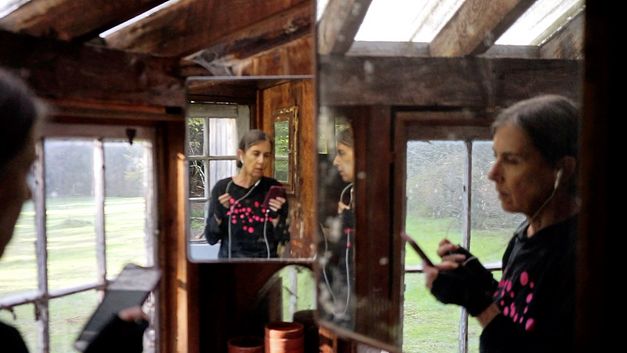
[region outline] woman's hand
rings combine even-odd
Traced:
[[[140,306],[133,306],[135,307],[131,307],[123,309],[118,313],[118,317],[124,321],[133,322],[131,321],[138,322],[144,320],[148,321],[148,316],[144,313]]]
[[[463,254],[458,252],[460,247],[450,242],[448,239],[445,238],[440,241],[438,246],[437,253],[444,262],[449,261],[447,262],[452,262],[460,264],[466,260],[467,256]]]
[[[229,209],[231,205],[230,206],[230,201],[231,197],[229,193],[224,193],[218,197],[218,200],[221,205],[227,209]]]
[[[281,209],[287,200],[285,198],[281,197],[277,197],[269,200],[268,204],[271,211],[276,212]]]
[[[453,261],[445,260],[440,263],[434,266],[429,266],[424,262],[422,263],[425,276],[425,284],[427,288],[431,289],[435,280],[438,276],[441,270],[452,270],[458,268],[460,265],[460,263]]]
[[[340,214],[345,210],[351,209],[350,208],[350,206],[340,201],[338,203],[338,214]]]

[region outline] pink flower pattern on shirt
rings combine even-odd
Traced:
[[[509,318],[515,323],[523,326],[524,330],[530,332],[534,330],[536,323],[535,318],[530,315],[529,306],[533,304],[535,283],[527,271],[523,271],[517,278],[510,278],[506,277],[502,278],[498,285],[497,289],[494,294],[495,301],[500,308],[504,316]]]

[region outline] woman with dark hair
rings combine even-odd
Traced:
[[[250,130],[240,140],[237,152],[239,173],[235,176],[219,180],[212,189],[208,215],[204,232],[207,241],[212,245],[220,242],[219,258],[275,258],[279,256],[278,251],[279,244],[285,245],[289,240],[289,234],[286,224],[288,213],[287,199],[285,193],[268,194],[272,187],[281,187],[281,183],[274,179],[263,175],[265,169],[271,161],[273,145],[271,138],[261,130]]]
[[[322,231],[323,241],[321,245],[323,252],[320,258],[323,278],[326,285],[326,291],[321,294],[321,306],[330,320],[347,327],[352,325],[354,302],[351,298],[354,285],[354,245],[355,237],[353,185],[355,172],[354,147],[353,130],[349,127],[341,130],[336,136],[336,155],[333,160],[333,164],[343,182],[347,183],[342,189],[338,198],[337,217]]]
[[[438,253],[444,261],[434,267],[425,266],[426,285],[440,302],[457,304],[466,308],[469,314],[477,318],[483,329],[480,339],[480,352],[574,352],[575,273],[575,250],[577,219],[579,204],[576,194],[576,183],[579,125],[577,108],[571,101],[561,96],[546,95],[522,101],[504,110],[493,123],[493,148],[496,160],[488,175],[495,184],[502,208],[506,211],[525,214],[526,220],[517,228],[502,258],[503,274],[498,284],[491,275],[471,253],[445,239],[440,242]]]
[[[31,191],[26,180],[31,166],[35,159],[35,133],[37,122],[42,113],[40,104],[34,99],[33,95],[19,79],[0,69],[0,204],[3,208],[0,214],[0,255],[1,257],[13,234],[14,228],[22,208],[23,203],[31,197]],[[138,306],[120,311],[118,315],[113,317],[85,351],[87,353],[109,352],[134,353],[142,351],[142,336],[147,323],[143,320],[146,316]],[[27,348],[19,332],[12,327],[0,322],[0,339],[2,352],[27,353]]]

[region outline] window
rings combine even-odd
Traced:
[[[501,210],[493,183],[486,178],[493,158],[491,142],[476,140],[409,140],[406,149],[406,231],[416,239],[432,258],[436,259],[437,244],[444,237],[469,248],[488,268],[492,269],[497,280],[500,275],[500,258],[515,228],[522,220],[521,216],[508,214]],[[426,289],[419,258],[409,249],[405,253],[405,291],[404,295],[403,352],[478,352],[478,339],[481,329],[475,319],[470,320],[457,306],[440,304]]]
[[[240,136],[249,129],[250,117],[250,110],[248,106],[228,103],[201,103],[193,102],[188,106],[187,121],[187,146],[186,150],[189,166],[189,206],[190,222],[189,226],[191,243],[190,252],[191,259],[206,259],[217,258],[217,246],[212,248],[205,241],[203,235],[205,222],[211,190],[217,181],[236,174],[237,150]]]
[[[138,137],[130,144],[126,137],[126,129],[117,127],[80,127],[64,126],[51,128],[38,147],[38,158],[33,169],[33,200],[24,205],[13,239],[6,251],[0,271],[0,299],[0,319],[19,328],[31,352],[68,352],[83,326],[97,305],[110,279],[114,278],[126,263],[132,262],[144,266],[153,266],[156,252],[155,239],[156,221],[151,129],[133,129]],[[155,332],[151,327],[147,332],[144,348],[146,352],[154,351]],[[146,305],[147,311],[154,316],[153,295]]]

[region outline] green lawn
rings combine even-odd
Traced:
[[[76,285],[95,282],[97,270],[96,261],[94,220],[95,206],[93,199],[82,197],[75,198],[48,198],[47,203],[48,266],[49,288],[55,290]],[[132,262],[142,265],[146,265],[146,249],[144,237],[145,219],[145,204],[143,198],[116,198],[108,197],[105,206],[105,227],[107,247],[107,270],[109,279],[115,277],[125,263]],[[31,291],[37,289],[37,268],[35,254],[35,241],[34,212],[32,203],[27,203],[24,208],[15,230],[15,235],[0,262],[0,297],[27,291]],[[62,352],[73,352],[72,343],[82,326],[97,304],[98,296],[91,291],[51,300],[49,305],[50,315],[51,351],[55,353]],[[6,311],[0,312],[0,320],[17,325],[24,336],[31,351],[36,352],[36,323],[34,319],[34,305],[28,304],[14,308],[17,321]]]
[[[441,304],[431,295],[425,287],[424,275],[416,273],[405,274],[403,346],[403,352],[410,353],[430,353],[457,352],[458,348],[459,321],[461,317],[461,311],[458,306]],[[439,241],[445,237],[456,243],[461,242],[461,231],[454,228],[452,219],[445,219],[414,218],[407,220],[406,231],[412,235],[434,262],[439,262],[436,252]],[[499,261],[516,225],[512,225],[512,229],[504,229],[492,231],[480,230],[472,230],[471,251],[485,263]],[[478,352],[478,336],[481,330],[476,320],[470,318],[469,323],[469,352]],[[411,248],[406,247],[406,265],[420,265],[421,261]],[[495,279],[499,277],[501,273],[495,273]]]

